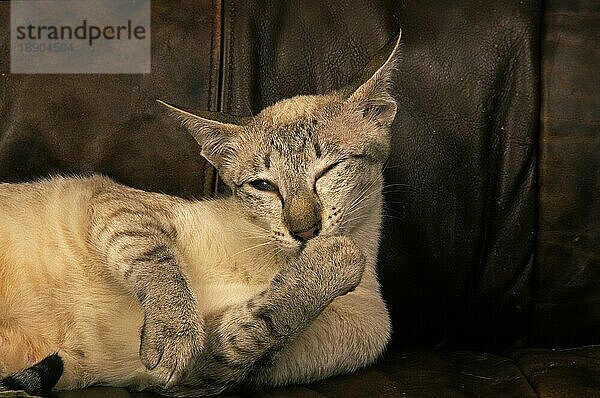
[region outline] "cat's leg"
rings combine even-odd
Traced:
[[[141,304],[144,312],[144,321],[141,333],[140,359],[156,378],[158,383],[168,385],[176,382],[195,354],[201,350],[204,337],[203,322],[198,313],[196,301],[187,278],[182,271],[182,258],[178,252],[176,242],[177,232],[164,208],[152,203],[144,203],[143,198],[131,191],[115,189],[100,192],[93,198],[90,208],[92,212],[89,225],[88,240],[97,261],[115,281],[136,297]]]
[[[216,316],[207,319],[205,348],[180,385],[162,392],[181,396],[203,394],[214,394],[238,385],[249,377],[249,382],[276,384],[275,377],[283,377],[301,366],[309,366],[311,375],[320,366],[332,368],[325,358],[316,359],[322,349],[318,342],[311,341],[315,334],[327,328],[327,323],[334,321],[336,310],[327,315],[330,319],[321,322],[316,329],[307,334],[312,327],[314,321],[333,300],[353,290],[361,280],[366,262],[361,252],[350,239],[343,237],[324,238],[318,237],[310,241],[306,248],[294,262],[277,274],[267,289],[247,302],[231,308]],[[272,369],[272,376],[264,380],[255,378],[253,369],[258,368]],[[336,348],[332,346],[329,359],[338,365],[343,352],[336,353]],[[278,371],[279,361],[296,356],[288,368]],[[324,345],[344,332],[340,331],[321,336]],[[361,348],[357,347],[349,355],[362,355]],[[294,342],[299,336],[303,336],[304,347]],[[357,366],[354,358],[347,366],[351,368]],[[308,375],[304,373],[301,380],[307,379]],[[336,346],[340,347],[340,342],[335,342]],[[347,324],[355,320],[348,319]]]
[[[257,364],[243,384],[255,387],[269,387],[287,384],[305,383],[329,377],[337,374],[348,373],[372,363],[384,350],[390,338],[391,326],[386,307],[380,295],[374,269],[366,269],[362,282],[354,291],[337,298],[301,333],[284,348],[276,353],[267,363]]]

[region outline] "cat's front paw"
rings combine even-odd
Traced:
[[[333,237],[317,237],[310,240],[307,244],[302,254],[306,259],[311,269],[318,277],[315,282],[329,294],[332,299],[338,296],[343,295],[355,289],[361,281],[366,262],[364,255],[353,240],[344,236],[335,236]]]
[[[150,370],[158,385],[168,388],[176,384],[180,379],[195,357],[199,354],[203,347],[204,337],[204,331],[202,323],[197,316],[176,317],[166,311],[160,314],[146,315],[141,333],[140,358],[145,367]]]

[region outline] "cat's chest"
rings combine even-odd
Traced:
[[[202,313],[208,311],[246,300],[264,289],[281,267],[271,255],[267,255],[271,246],[255,239],[257,232],[253,232],[248,238],[246,231],[251,228],[235,210],[228,208],[221,202],[209,202],[195,203],[181,209],[177,224],[178,234],[177,245],[183,261],[182,268],[187,275],[197,296]]]
[[[279,269],[278,265],[267,256],[256,255],[252,253],[244,252],[247,248],[242,244],[236,244],[235,240],[228,239],[212,234],[207,234],[203,236],[194,236],[192,241],[184,242],[180,245],[184,261],[184,268],[198,300],[198,304],[202,313],[212,312],[224,307],[242,302],[261,292],[270,282]]]
[[[208,313],[217,311],[228,306],[237,304],[246,301],[266,288],[275,273],[271,268],[259,263],[246,263],[223,256],[215,255],[219,253],[206,253],[205,257],[196,257],[189,261],[188,275],[198,302],[201,313]]]

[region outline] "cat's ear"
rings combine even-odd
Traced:
[[[167,108],[171,114],[175,116],[190,133],[201,146],[201,154],[206,159],[214,166],[219,169],[232,154],[232,150],[231,142],[234,137],[240,134],[246,121],[246,118],[237,118],[233,116],[219,112],[199,111],[190,112],[179,108],[160,100],[156,101]]]
[[[373,57],[373,59],[351,80],[353,81],[341,90],[347,104],[355,111],[360,112],[362,116],[370,119],[383,126],[389,127],[393,121],[396,113],[397,107],[396,102],[390,92],[393,75],[399,55],[399,51],[401,35],[401,30],[397,35]]]

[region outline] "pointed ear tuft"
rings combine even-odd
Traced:
[[[391,85],[394,71],[398,60],[401,35],[401,30],[397,35],[377,53],[374,57],[352,80],[350,84],[343,88],[340,92],[350,106],[367,118],[382,126],[389,127],[393,121],[396,113],[397,107],[396,102],[391,94]]]
[[[240,133],[246,121],[244,118],[238,118],[224,113],[203,111],[193,113],[182,109],[157,99],[159,103],[167,108],[170,114],[176,117],[202,147],[201,152],[202,156],[208,160],[212,165],[219,169],[232,154],[231,140]]]

